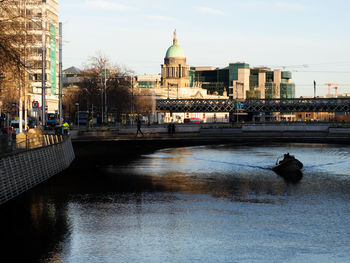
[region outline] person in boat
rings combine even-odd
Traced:
[[[284,157],[285,161],[286,159],[290,159],[295,158],[289,154],[289,152],[285,154],[284,153]]]
[[[294,159],[294,156],[290,155],[289,152],[285,154],[284,154],[283,158],[284,156],[284,158],[278,162],[280,164],[288,160],[293,159]]]

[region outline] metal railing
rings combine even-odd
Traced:
[[[239,102],[245,112],[350,112],[350,98],[296,98],[294,99],[249,99],[245,100],[217,99],[160,99],[156,100],[156,108],[158,111],[179,112],[235,112]]]
[[[22,140],[17,139],[13,139],[9,136],[5,135],[1,135],[0,144],[0,155],[16,153],[16,152],[21,151],[33,149],[43,147],[60,143],[64,140],[66,136],[60,135],[55,135],[43,134],[45,135],[35,136],[30,136],[26,135],[26,138]]]

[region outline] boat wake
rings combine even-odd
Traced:
[[[341,161],[335,162],[320,164],[310,165],[306,165],[303,167],[311,169],[312,168],[316,168],[325,167],[332,166],[340,164],[348,163],[350,161],[346,160]]]
[[[212,159],[200,158],[189,156],[176,156],[156,155],[144,155],[141,157],[145,158],[149,158],[168,159],[185,159],[198,161],[202,161],[208,163],[210,162],[211,163],[223,164],[232,166],[236,166],[242,169],[243,167],[258,169],[267,170],[271,170],[271,168],[270,164],[267,166],[253,165],[245,163],[239,163],[224,161],[214,160]]]

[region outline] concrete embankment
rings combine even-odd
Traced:
[[[320,124],[250,124],[239,127],[234,127],[230,125],[176,125],[175,134],[169,135],[167,127],[162,125],[141,128],[146,137],[141,137],[143,140],[166,140],[170,145],[172,140],[189,142],[189,141],[206,142],[248,142],[296,142],[307,142],[330,143],[350,143],[350,128],[340,127],[335,127],[328,123]],[[140,140],[140,136],[136,138],[136,127],[119,127],[103,131],[96,131],[82,132],[78,135],[72,136],[76,140]]]
[[[50,144],[45,146],[32,149],[24,150],[1,156],[0,161],[0,204],[4,203],[30,189],[54,175],[55,175],[69,167],[75,157],[70,137],[65,137],[62,141],[50,142]]]

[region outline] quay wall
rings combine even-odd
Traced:
[[[64,170],[70,166],[75,157],[70,136],[62,140],[64,141],[53,143],[53,144],[37,148],[17,152],[0,157],[0,204],[2,204],[30,189],[54,175]]]
[[[285,134],[290,133],[309,134],[307,133],[330,134],[350,134],[350,128],[334,128],[327,123],[325,124],[290,124],[286,125],[280,124],[251,124],[243,125],[240,127],[222,127],[219,125],[181,125],[175,124],[175,133],[190,133],[213,134],[244,134],[248,135],[252,133],[258,134],[271,133],[281,133]],[[147,134],[164,134],[168,133],[168,128],[163,126],[148,127],[146,126],[141,128],[142,131]],[[114,135],[127,135],[136,134],[136,127],[120,127],[118,130],[114,131]]]
[[[257,132],[255,131],[264,132],[268,131],[275,132],[296,131],[303,132],[328,132],[329,128],[329,125],[280,125],[267,124],[263,125],[243,125],[242,127],[242,131],[245,132]]]
[[[179,125],[175,125],[176,132],[181,133],[197,133],[199,132],[201,127],[199,126],[191,126]],[[141,128],[142,132],[152,134],[156,133],[160,134],[164,134],[168,133],[168,127],[143,127]],[[127,134],[136,134],[136,129],[132,127],[121,127],[123,128],[119,128],[118,134],[122,135]]]

